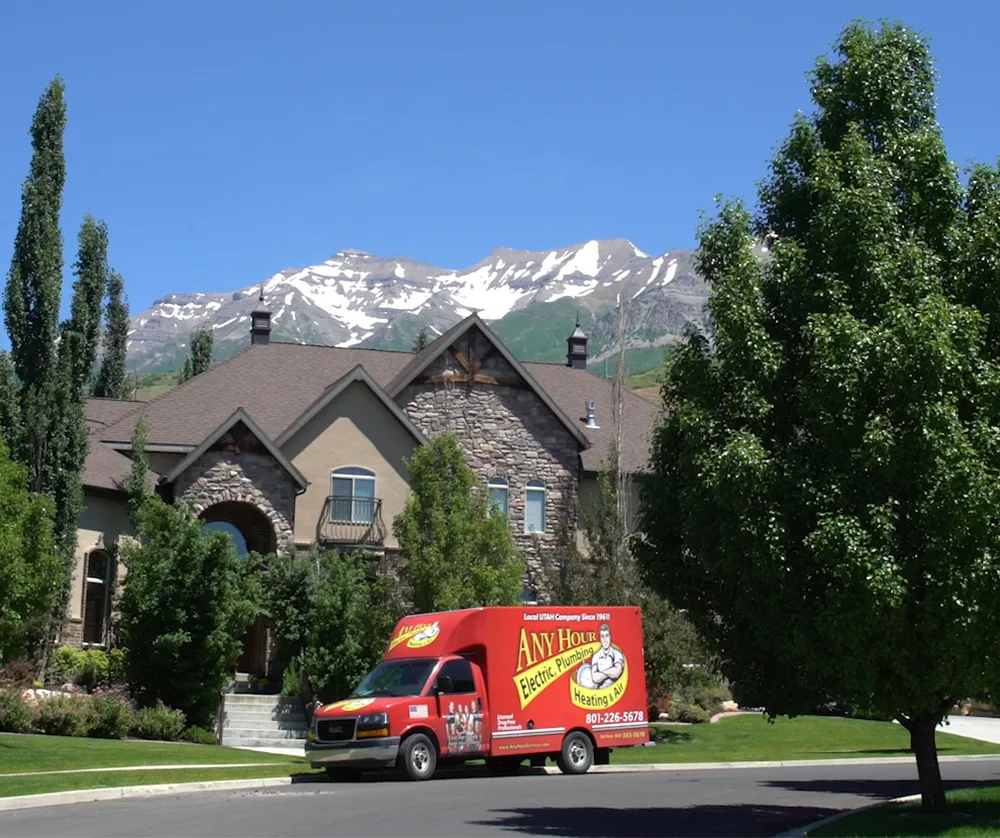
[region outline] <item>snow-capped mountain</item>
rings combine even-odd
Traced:
[[[272,312],[272,339],[342,346],[361,345],[388,348],[408,348],[419,329],[425,325],[433,337],[473,311],[498,325],[512,318],[540,314],[557,306],[564,320],[572,319],[569,308],[580,308],[594,333],[590,357],[597,357],[613,331],[603,338],[620,298],[630,300],[632,342],[638,346],[662,345],[676,339],[688,320],[701,320],[708,289],[693,272],[693,251],[672,251],[653,258],[623,238],[586,243],[547,252],[531,252],[499,247],[480,263],[461,270],[449,270],[401,256],[385,258],[354,250],[342,250],[318,265],[283,270],[267,279],[227,293],[172,294],[156,301],[150,309],[133,317],[129,348],[131,369],[141,373],[179,367],[192,329],[209,325],[215,332],[216,358],[226,357],[249,343],[249,318],[263,290],[264,306]],[[573,323],[567,321],[564,329],[568,335]],[[555,348],[564,354],[565,342]]]

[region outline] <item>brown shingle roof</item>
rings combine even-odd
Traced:
[[[102,440],[128,444],[139,416],[145,417],[150,444],[196,446],[240,406],[273,441],[332,385],[360,364],[382,389],[397,384],[404,369],[415,369],[413,353],[317,346],[275,342],[260,346],[253,346],[152,401],[141,404],[114,423],[98,430]],[[612,383],[586,371],[555,364],[524,363],[524,368],[555,404],[585,435],[591,446],[581,452],[581,466],[588,471],[598,471],[612,441]],[[649,455],[649,434],[659,409],[641,397],[627,392],[622,467],[633,472],[645,470]],[[597,429],[585,428],[585,405],[588,400],[596,401]]]
[[[253,346],[172,390],[143,405],[139,410],[101,432],[103,440],[128,443],[140,415],[145,418],[150,444],[196,445],[230,416],[237,407],[242,407],[271,439],[275,439],[330,386],[360,363],[380,386],[384,386],[412,357],[410,353],[316,346],[274,342],[266,345]]]
[[[539,385],[544,388],[553,400],[561,406],[564,412],[578,422],[592,445],[580,453],[583,470],[594,472],[599,471],[614,439],[613,416],[613,383],[587,371],[560,365],[528,362],[524,364]],[[626,392],[623,410],[624,429],[621,462],[623,470],[634,473],[646,471],[650,452],[650,436],[658,411],[657,406],[631,392]],[[596,429],[586,427],[586,404],[589,400],[595,402]]]
[[[88,451],[81,482],[85,488],[100,489],[110,491],[122,491],[125,479],[131,468],[132,460],[102,444],[98,436],[92,433],[88,442]],[[156,485],[159,475],[150,470],[150,482],[152,486]]]
[[[141,407],[141,403],[130,400],[120,400],[91,397],[86,399],[84,404],[86,420],[91,429],[112,424],[120,420]]]

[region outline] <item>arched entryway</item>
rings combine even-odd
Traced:
[[[248,503],[228,501],[209,506],[200,516],[205,528],[218,530],[229,534],[241,555],[253,552],[266,555],[275,551],[277,546],[277,537],[273,524],[261,510]]]
[[[266,515],[254,505],[241,502],[225,501],[208,507],[199,516],[203,522],[203,529],[221,532],[229,536],[240,555],[245,556],[252,552],[265,555],[275,552],[277,545],[277,536],[273,525]],[[269,624],[265,617],[258,617],[249,625],[243,640],[243,649],[236,663],[238,677],[246,676],[267,677],[269,668],[268,642]]]

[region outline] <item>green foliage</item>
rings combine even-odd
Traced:
[[[138,530],[140,523],[139,514],[145,504],[153,497],[154,493],[149,479],[148,434],[145,422],[141,418],[134,428],[131,443],[132,464],[124,482],[124,487],[128,512],[134,530]]]
[[[186,728],[182,731],[180,738],[185,741],[203,745],[215,745],[219,743],[214,732],[196,726]]]
[[[19,384],[17,380],[10,352],[0,352],[0,439],[5,441],[8,452],[18,450],[21,435],[20,400]]]
[[[10,461],[5,444],[0,438],[0,661],[9,661],[35,652],[46,637],[50,620],[58,601],[60,590],[59,564],[52,551],[52,523],[51,502],[43,496],[33,495],[28,491],[29,475],[27,469]]]
[[[422,326],[415,339],[412,348],[413,353],[418,353],[428,346],[430,342],[429,333],[426,326]]]
[[[192,376],[196,376],[208,370],[211,366],[214,340],[214,334],[212,328],[201,328],[192,333],[190,351],[191,367],[190,372]]]
[[[581,326],[589,335],[596,320],[589,310],[580,308],[578,302],[567,297],[556,301],[533,304],[510,313],[493,325],[493,331],[518,359],[554,363],[565,363],[567,356],[567,337],[572,333],[575,320],[579,316]],[[591,341],[588,345],[588,352],[592,356],[598,353],[602,347]]]
[[[160,700],[183,711],[194,724],[206,725],[213,716],[228,673],[239,655],[241,638],[257,610],[250,569],[238,556],[231,540],[223,533],[202,530],[201,525],[184,506],[170,506],[157,497],[151,497],[139,511],[138,541],[124,545],[122,559],[127,571],[120,602],[119,636],[127,651],[129,681],[145,705]]]
[[[138,738],[147,740],[174,741],[180,738],[185,726],[185,714],[180,710],[171,709],[164,705],[162,701],[157,701],[154,705],[139,710],[135,717],[134,732]]]
[[[384,576],[369,578],[373,559],[363,554],[313,550],[310,554],[285,553],[270,560],[262,582],[265,603],[286,654],[291,656],[284,686],[288,694],[300,693],[299,668],[303,672],[310,692],[325,702],[346,696],[380,659],[395,624],[402,615],[393,579]],[[290,594],[298,598],[294,605],[284,598]]]
[[[57,687],[67,682],[86,688],[109,684],[109,654],[97,649],[80,649],[70,646],[60,646],[54,652],[50,661],[50,681]]]
[[[33,728],[42,734],[60,736],[87,736],[93,722],[91,699],[85,694],[77,695],[58,695],[50,696],[40,701],[35,709]]]
[[[182,384],[191,379],[193,374],[190,356],[186,356],[182,367],[178,374],[178,383]]]
[[[71,306],[70,329],[79,337],[79,345],[75,347],[71,360],[73,385],[75,390],[82,392],[89,387],[94,371],[100,334],[102,301],[109,280],[107,259],[108,237],[107,225],[86,215],[79,231],[79,247],[77,260],[73,267],[76,278]]]
[[[56,354],[63,265],[62,238],[59,222],[66,173],[63,146],[66,113],[63,82],[57,77],[49,85],[39,101],[31,126],[33,152],[29,172],[22,189],[22,209],[15,240],[13,256],[4,296],[5,318],[15,371],[21,384],[20,407],[23,434],[14,453],[17,460],[26,464],[32,471],[32,490],[43,490],[43,469],[46,462],[57,373]]]
[[[453,434],[443,434],[418,449],[408,462],[411,490],[404,509],[393,521],[393,530],[406,560],[401,573],[410,600],[418,613],[478,606],[518,604],[526,566],[503,516],[489,514],[487,493],[467,464],[458,440]]]
[[[129,329],[129,309],[122,276],[112,269],[108,274],[107,291],[107,301],[105,311],[105,328],[103,340],[103,353],[100,367],[94,389],[94,396],[112,399],[127,399],[131,391],[126,369],[127,345],[127,337]]]
[[[728,689],[719,683],[718,679],[709,673],[697,671],[670,696],[668,715],[674,721],[694,723],[708,723],[713,715],[721,711],[723,704],[732,698]]]
[[[132,729],[137,720],[134,706],[127,692],[120,688],[105,689],[99,688],[90,695],[91,720],[88,735],[93,738],[124,739]]]
[[[34,718],[34,712],[25,701],[22,696],[22,688],[18,687],[0,685],[0,732],[21,733],[30,733]]]
[[[762,187],[756,223],[739,202],[726,202],[700,232],[700,269],[712,288],[713,344],[695,334],[666,366],[663,396],[667,410],[653,443],[654,476],[643,489],[643,565],[660,591],[689,612],[719,654],[740,698],[777,716],[836,700],[897,717],[911,732],[926,808],[944,806],[934,747],[934,726],[959,696],[988,694],[1000,681],[1000,664],[982,645],[1000,629],[1000,530],[995,526],[1000,494],[1000,398],[1000,368],[986,330],[996,308],[996,239],[1000,213],[995,173],[979,168],[965,191],[949,161],[934,114],[933,68],[926,44],[909,30],[892,24],[876,30],[857,23],[843,31],[833,63],[821,58],[813,75],[814,116],[797,118]],[[769,235],[771,258],[761,266],[752,256],[751,240]]]

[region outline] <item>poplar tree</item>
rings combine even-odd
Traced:
[[[108,233],[106,224],[87,215],[80,228],[78,257],[74,267],[76,278],[71,306],[71,316],[66,328],[75,334],[73,341],[73,356],[70,360],[72,369],[74,396],[82,398],[88,389],[94,373],[101,326],[101,315],[102,303],[109,280],[107,257]]]
[[[127,354],[127,340],[129,328],[129,309],[122,276],[112,269],[108,274],[107,295],[107,302],[105,310],[105,328],[103,340],[103,352],[100,367],[94,389],[94,396],[112,399],[124,399],[128,397],[130,390],[126,368]]]
[[[59,220],[66,173],[63,146],[66,113],[63,81],[57,76],[42,95],[31,125],[33,151],[29,173],[22,187],[22,209],[15,239],[13,256],[4,295],[5,318],[14,369],[20,384],[19,395],[22,433],[13,456],[28,467],[31,475],[30,489],[38,493],[48,487],[48,446],[58,373],[57,343],[63,260],[62,237]]]
[[[208,370],[211,366],[214,340],[214,335],[212,329],[203,327],[194,332],[191,342],[191,375],[196,376]]]

